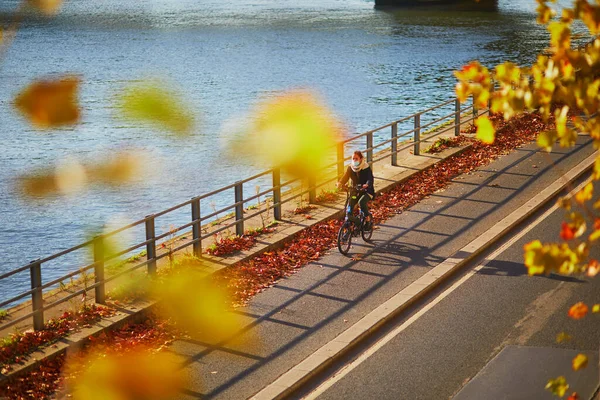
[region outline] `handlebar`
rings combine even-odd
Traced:
[[[344,185],[340,188],[347,192],[349,192],[351,189],[356,191],[359,192],[366,192],[367,190],[367,188],[363,188],[363,185],[359,185],[353,186],[352,187],[348,185]]]

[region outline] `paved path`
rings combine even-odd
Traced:
[[[462,276],[431,297],[430,301],[411,318],[400,318],[380,335],[382,344],[366,351],[334,378],[319,386],[307,399],[448,399],[460,391],[455,400],[497,399],[516,400],[557,398],[543,388],[548,380],[564,374],[572,387],[568,394],[577,391],[583,400],[590,400],[598,386],[598,345],[600,338],[598,316],[590,315],[579,322],[566,317],[568,308],[580,300],[593,305],[599,301],[600,283],[598,279],[583,279],[553,275],[529,277],[522,261],[524,244],[536,239],[546,242],[556,242],[565,210],[557,209],[537,218],[530,218],[513,237],[479,264],[474,264]],[[588,368],[577,372],[571,371],[571,360],[580,352],[586,353],[590,359]],[[574,336],[572,341],[560,344],[555,343],[559,332],[566,332]],[[596,246],[591,249],[591,258],[600,257],[600,248]],[[486,364],[486,370],[473,379]]]
[[[177,341],[172,349],[181,356],[194,379],[183,395],[181,399],[204,398],[241,399],[250,397],[382,303],[468,243],[573,166],[593,152],[591,146],[582,146],[589,139],[582,137],[573,151],[560,150],[550,155],[540,153],[533,145],[522,148],[473,173],[457,178],[450,187],[429,197],[408,211],[387,221],[374,233],[373,244],[366,245],[359,240],[349,255],[364,254],[360,260],[354,260],[332,251],[320,260],[301,269],[298,273],[255,297],[248,307],[239,311],[248,322],[248,326],[233,342],[216,346],[190,341]],[[244,337],[259,336],[260,345],[246,346]]]

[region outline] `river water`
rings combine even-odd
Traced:
[[[475,58],[488,65],[508,60],[522,64],[531,61],[547,43],[547,32],[535,24],[534,0],[500,0],[497,12],[457,11],[426,8],[388,12],[375,10],[373,1],[355,0],[141,0],[126,2],[119,0],[69,0],[54,19],[26,18],[15,40],[0,62],[0,250],[0,273],[82,242],[91,230],[120,215],[122,221],[131,221],[254,174],[262,167],[223,156],[223,147],[236,133],[237,118],[251,108],[257,98],[290,88],[309,88],[317,92],[354,133],[376,127],[451,98],[455,80],[451,72]],[[147,167],[152,178],[132,187],[116,189],[96,188],[76,196],[31,201],[20,198],[13,189],[15,176],[71,156],[87,160],[99,159],[116,150],[131,147],[144,149],[153,156]],[[146,77],[161,78],[180,91],[190,106],[201,115],[201,130],[192,138],[180,140],[114,119],[113,97],[127,82]],[[37,77],[67,73],[78,73],[83,80],[80,96],[83,112],[82,124],[73,129],[62,129],[48,132],[32,129],[12,108],[10,102],[16,93]],[[15,292],[28,289],[29,275],[24,273],[7,282],[0,282],[0,300]],[[43,267],[44,281],[73,267],[64,261]],[[3,0],[0,10],[4,15],[17,6],[17,0]],[[171,221],[160,222],[156,228],[162,232]],[[186,223],[187,213],[176,218]]]

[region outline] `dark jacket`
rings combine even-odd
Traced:
[[[368,184],[367,192],[371,195],[371,199],[375,197],[374,184],[374,179],[372,171],[370,167],[360,170],[358,173],[354,172],[349,165],[343,177],[341,178],[340,183],[344,186],[351,178],[353,186]]]

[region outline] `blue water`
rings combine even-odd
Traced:
[[[315,89],[352,133],[368,130],[451,98],[455,81],[451,71],[476,58],[489,65],[508,59],[521,64],[529,62],[547,43],[547,33],[535,24],[534,0],[500,0],[498,12],[457,11],[426,8],[392,13],[375,10],[372,0],[311,0],[299,2],[291,0],[138,0],[126,3],[120,0],[70,0],[54,19],[25,18],[16,39],[0,62],[0,250],[0,273],[82,242],[91,230],[120,215],[121,221],[132,221],[261,171],[263,166],[224,155],[223,147],[240,133],[234,128],[259,97],[297,87]],[[20,198],[14,189],[15,176],[33,169],[47,167],[68,156],[90,161],[100,159],[120,148],[144,149],[153,157],[147,166],[150,178],[133,186],[115,189],[98,188],[73,196],[32,201]],[[201,119],[200,130],[192,137],[181,141],[147,128],[137,127],[114,118],[113,98],[128,81],[157,76],[179,90]],[[41,132],[30,127],[9,104],[16,93],[37,77],[67,73],[78,73],[83,81],[80,97],[84,119],[76,128]],[[26,273],[0,285],[0,300],[26,288],[30,279]],[[75,264],[65,261],[44,266],[44,281],[74,268]],[[172,222],[185,223],[190,214],[187,208],[171,218],[156,222],[158,231],[164,231]],[[0,10],[4,15],[16,7],[17,1],[3,1]],[[233,194],[229,193],[215,202],[224,203]],[[212,207],[203,203],[203,214]],[[72,262],[88,256],[79,254]]]

